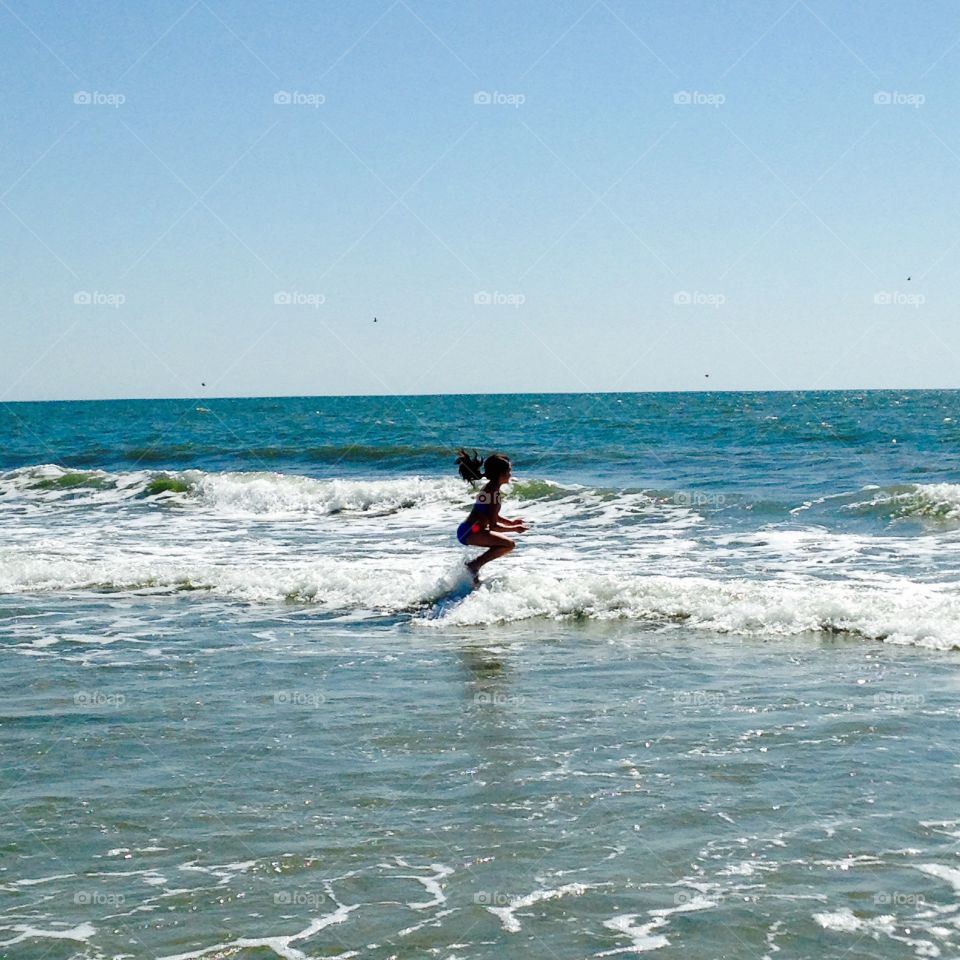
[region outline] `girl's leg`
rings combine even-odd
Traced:
[[[506,537],[490,531],[486,530],[470,534],[465,538],[467,545],[489,547],[486,551],[471,561],[465,564],[475,577],[481,567],[492,560],[509,553],[514,548],[515,543]]]

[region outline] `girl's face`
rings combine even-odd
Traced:
[[[501,477],[501,483],[508,483],[512,476],[512,465],[508,464],[505,473]]]

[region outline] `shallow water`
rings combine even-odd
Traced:
[[[957,815],[960,612],[960,520],[955,393],[314,399],[6,405],[0,409],[6,440],[0,486],[0,823],[0,957],[22,958],[502,957],[575,958],[646,953],[687,958],[948,957],[960,954],[960,820]],[[449,445],[468,440],[472,421],[515,456],[503,512],[531,523],[516,552],[486,569],[480,590],[444,600],[465,554],[452,536],[471,493],[452,473]]]
[[[806,635],[763,642],[618,623],[531,624],[439,631],[387,623],[358,630],[319,618],[310,607],[235,605],[228,623],[220,607],[186,596],[171,598],[155,623],[138,600],[69,597],[43,618],[58,641],[22,658],[3,686],[4,790],[3,939],[11,957],[422,956],[573,958],[655,950],[662,956],[890,957],[951,955],[960,945],[958,835],[957,669],[954,655]],[[125,636],[101,641],[120,621]]]

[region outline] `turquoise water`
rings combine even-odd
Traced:
[[[17,404],[0,407],[0,598],[2,771],[0,775],[0,956],[21,958],[582,957],[950,957],[960,952],[957,698],[960,393],[888,393],[337,398]],[[503,512],[531,525],[512,555],[485,568],[482,588],[455,603],[440,602],[469,554],[452,537],[471,495],[455,474],[451,446],[505,449],[515,462]]]

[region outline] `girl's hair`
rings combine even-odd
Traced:
[[[510,462],[506,455],[501,453],[493,453],[481,461],[475,448],[471,457],[463,448],[460,448],[455,462],[457,466],[461,477],[468,482],[475,483],[483,478],[494,479],[506,473],[510,466]]]

